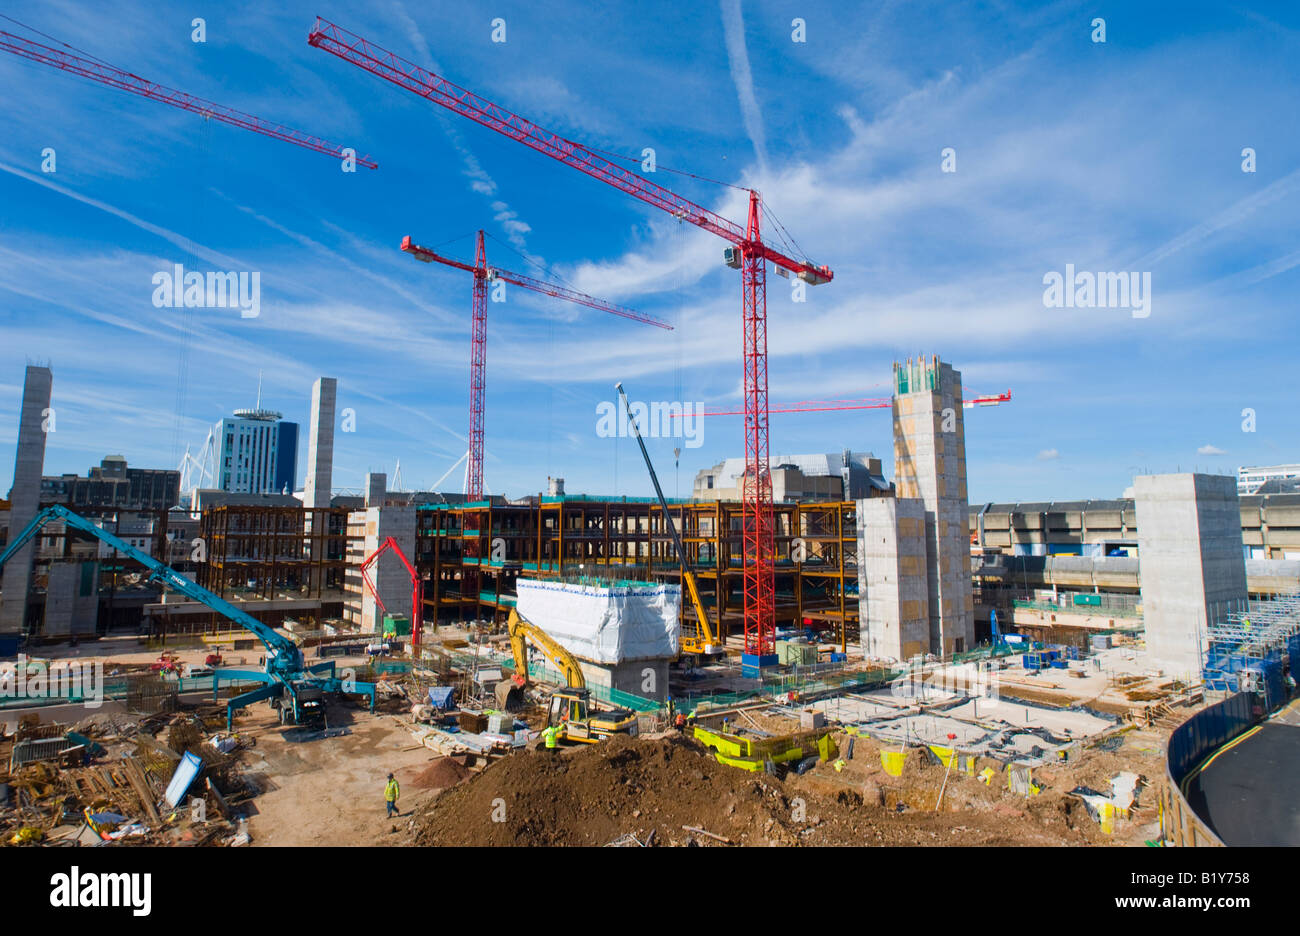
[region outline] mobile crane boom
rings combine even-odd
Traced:
[[[616,387],[624,406],[662,509],[693,607],[699,621],[700,634],[681,637],[681,647],[685,652],[707,654],[720,652],[723,648],[717,643],[699,593],[695,577],[690,567],[685,549],[670,511],[622,384],[620,381]]]

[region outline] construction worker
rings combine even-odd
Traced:
[[[686,715],[680,712],[675,715],[674,724],[675,729],[680,733],[684,733],[686,726]]]
[[[390,772],[387,776],[387,782],[385,792],[385,798],[388,818],[400,814],[397,804],[400,793],[400,787],[393,774]]]
[[[559,736],[563,728],[559,725],[550,725],[542,731],[546,750],[553,753],[558,749]]]

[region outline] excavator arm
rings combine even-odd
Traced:
[[[538,627],[529,622],[519,615],[517,610],[512,610],[508,619],[508,630],[516,672],[516,682],[521,688],[528,683],[528,659],[527,642],[531,641],[547,658],[564,677],[569,689],[585,689],[585,678],[577,660],[568,650]]]

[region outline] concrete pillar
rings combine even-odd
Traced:
[[[332,462],[336,409],[337,379],[322,376],[313,383],[310,418],[307,462],[303,498],[304,508],[323,510],[331,504]],[[326,554],[327,522],[323,513],[318,516],[310,515],[304,525],[307,557],[313,561],[308,578],[308,594],[317,594],[324,588],[323,573],[314,563]]]
[[[893,409],[896,496],[901,499],[918,498],[924,502],[927,546],[928,611],[930,620],[930,652],[943,655],[970,649],[974,642],[974,615],[970,563],[969,526],[961,374],[933,357],[895,365]]]
[[[53,414],[50,408],[52,389],[52,373],[49,368],[29,365],[26,371],[19,423],[13,483],[10,495],[10,537],[15,537],[25,529],[39,510],[40,492],[47,428],[53,429]],[[21,634],[26,612],[27,596],[31,575],[35,541],[29,543],[10,558],[3,571],[2,591],[0,595],[0,634]]]
[[[387,491],[386,484],[387,478],[386,473],[366,473],[365,504],[366,508],[383,506]]]
[[[863,651],[867,657],[901,661],[930,652],[930,627],[925,504],[919,499],[869,498],[856,501],[857,522],[860,632]]]
[[[1244,610],[1248,598],[1237,485],[1233,477],[1201,474],[1171,474],[1135,477],[1134,482],[1139,548],[1139,571],[1148,654],[1154,663],[1172,676],[1197,680],[1202,675],[1208,623],[1224,621],[1229,611]]]
[[[335,427],[337,382],[335,378],[321,377],[313,385],[310,421],[308,456],[304,493],[304,505],[309,508],[323,508],[329,506],[332,480],[332,459]]]

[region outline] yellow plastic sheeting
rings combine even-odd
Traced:
[[[720,751],[715,751],[715,757],[718,762],[731,766],[750,771],[758,771],[763,769],[765,761],[769,759],[777,764],[804,759],[804,749],[800,747],[795,747],[773,755],[769,758],[761,757],[756,758],[728,756]]]
[[[1098,809],[1101,829],[1103,833],[1108,835],[1113,834],[1114,828],[1116,810],[1114,804],[1107,802],[1099,803]]]
[[[942,765],[946,767],[954,766],[953,759],[956,753],[954,748],[935,745],[928,745],[929,749],[938,757]]]
[[[828,761],[838,756],[838,748],[832,736],[828,733],[817,740],[817,749],[821,761]]]
[[[833,759],[839,753],[828,729],[760,739],[711,731],[698,725],[694,729],[694,738],[722,756],[755,760],[760,763],[769,758],[778,763],[791,759],[806,750],[811,754],[814,748],[823,760]]]
[[[882,767],[887,774],[894,777],[901,777],[906,759],[906,751],[901,751],[895,752],[882,750],[880,753]]]

